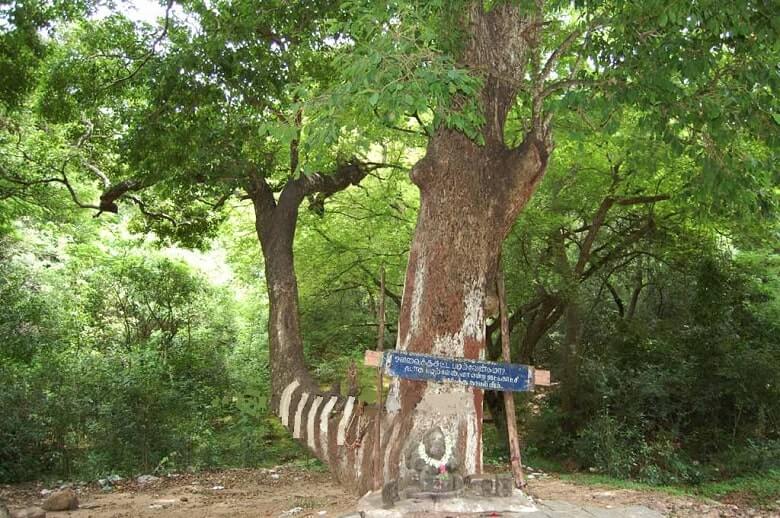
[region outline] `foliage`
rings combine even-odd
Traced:
[[[648,296],[640,318],[616,322],[610,311],[594,317],[586,330],[577,388],[577,413],[565,415],[560,412],[557,393],[550,396],[540,418],[532,425],[534,444],[548,454],[572,456],[581,465],[618,478],[631,478],[655,484],[692,483],[777,469],[780,459],[777,433],[780,416],[777,363],[780,353],[776,342],[777,320],[764,318],[776,303],[778,292],[768,296],[752,282],[755,275],[766,275],[738,255],[735,259],[711,259],[689,262],[687,272],[680,273],[661,268],[651,282],[652,295]]]
[[[375,343],[378,271],[385,268],[388,286],[386,347],[392,347],[409,246],[420,198],[406,176],[430,135],[446,127],[478,141],[484,118],[477,96],[488,77],[463,65],[469,1],[270,1],[266,2],[186,0],[166,9],[156,24],[135,22],[118,12],[90,18],[86,2],[11,2],[0,6],[0,411],[0,480],[252,464],[301,458],[303,452],[268,414],[267,298],[254,218],[245,198],[257,180],[278,194],[290,180],[328,171],[350,157],[393,167],[375,171],[355,189],[317,200],[298,216],[295,253],[306,360],[323,386],[342,380],[347,366]],[[546,178],[513,229],[502,252],[513,319],[513,354],[551,368],[562,384],[541,398],[518,400],[529,451],[613,476],[658,484],[696,483],[735,476],[762,489],[780,470],[780,348],[780,261],[777,254],[778,144],[778,18],[775,5],[754,0],[731,2],[548,1],[539,45],[506,124],[508,144],[518,144],[528,130],[535,82],[541,82],[556,141]],[[533,337],[536,305],[549,302],[548,325]],[[360,370],[363,399],[374,400],[372,370]],[[487,457],[501,457],[500,430],[490,429]],[[580,309],[581,321],[568,332],[565,309]],[[543,79],[540,68],[558,49],[564,51]],[[173,244],[212,250],[200,253],[164,247]],[[476,7],[495,10],[502,2],[488,1]],[[230,274],[216,281],[220,267]]]
[[[131,252],[128,238],[97,238],[84,242],[64,240],[47,231],[30,225],[17,227],[17,235],[5,238],[0,289],[6,302],[0,324],[3,422],[0,426],[0,478],[5,481],[24,480],[40,475],[93,477],[111,472],[134,473],[198,467],[263,464],[301,454],[289,440],[279,442],[284,433],[267,416],[268,372],[262,352],[266,340],[259,340],[248,306],[242,306],[225,287],[217,285],[194,266],[175,257],[175,251],[158,251],[146,244]]]

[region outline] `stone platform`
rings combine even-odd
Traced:
[[[490,516],[528,518],[663,518],[662,514],[642,506],[618,507],[608,509],[588,506],[583,507],[560,501],[542,501],[536,502],[519,490],[515,490],[511,497],[470,497],[439,499],[407,499],[399,501],[391,508],[383,509],[381,492],[371,492],[359,500],[356,513],[343,518],[386,518],[419,517]]]

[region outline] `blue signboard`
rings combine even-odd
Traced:
[[[534,368],[526,365],[493,362],[447,357],[393,350],[384,352],[383,359],[383,368],[390,375],[406,379],[442,382],[449,381],[483,389],[505,391],[530,391],[534,389],[533,374]]]

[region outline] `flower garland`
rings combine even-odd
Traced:
[[[445,452],[441,459],[433,459],[427,454],[424,442],[421,441],[418,446],[418,455],[426,464],[437,469],[440,473],[446,466],[450,460],[452,455],[452,445],[446,436],[444,436],[445,448]]]

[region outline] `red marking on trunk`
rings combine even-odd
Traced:
[[[474,338],[470,337],[466,337],[464,341],[464,357],[470,359],[479,359],[480,353],[484,348],[485,344],[484,340],[478,340]]]
[[[484,394],[482,390],[477,389],[473,389],[473,399],[475,407],[476,417],[476,425],[477,451],[482,452],[482,439],[483,417],[484,412],[483,403]],[[477,455],[475,462],[475,470],[477,474],[482,473],[482,459],[481,455]]]

